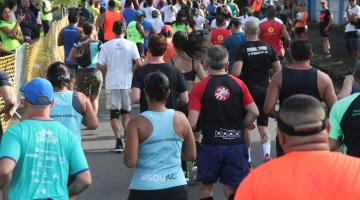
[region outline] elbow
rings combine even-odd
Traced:
[[[136,161],[133,161],[125,158],[124,163],[126,167],[131,168],[135,168],[136,166]]]
[[[140,96],[138,95],[136,95],[132,93],[130,96],[130,99],[133,104],[135,104],[139,103],[140,99]]]

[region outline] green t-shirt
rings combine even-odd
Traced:
[[[179,32],[186,32],[186,25],[182,23],[178,24],[177,23],[173,23],[172,25],[174,33]]]
[[[237,17],[239,13],[237,11],[234,3],[229,3],[227,4],[229,7],[231,11],[232,15],[232,16]]]
[[[68,192],[67,183],[69,175],[76,175],[89,169],[88,165],[80,143],[73,133],[57,121],[49,121],[33,120],[29,119],[20,122],[9,128],[3,136],[0,148],[0,158],[9,158],[17,163],[12,175],[12,179],[9,190],[9,200],[19,200],[42,199],[50,198],[54,200],[65,200],[69,199]]]
[[[6,33],[2,31],[0,31],[0,37],[2,41],[2,47],[10,51],[14,51],[17,47],[21,45],[21,44],[17,39],[13,39],[9,37],[8,37]],[[16,23],[14,22],[8,22],[1,20],[0,23],[0,28],[3,27],[8,27],[9,29],[13,29],[16,25]],[[20,26],[18,29],[18,33],[20,30]]]
[[[343,131],[341,127],[341,122],[343,117],[345,113],[348,109],[351,104],[360,94],[360,93],[355,93],[350,96],[344,98],[336,102],[332,107],[329,118],[331,123],[331,127],[329,137],[335,140],[338,140],[342,138],[343,136]]]
[[[142,44],[144,43],[144,39],[138,30],[137,31],[136,24],[138,22],[134,21],[132,21],[128,24],[127,29],[127,39],[136,43],[142,43]]]

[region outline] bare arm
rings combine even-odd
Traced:
[[[239,77],[241,73],[243,65],[243,61],[236,61],[233,65],[233,67],[231,71],[231,74],[237,77]]]
[[[291,38],[290,40],[290,36],[287,30],[285,25],[282,25],[282,29],[281,32],[282,32],[281,36],[283,40],[284,44],[284,46],[285,48],[289,46]]]
[[[105,76],[107,72],[107,66],[105,64],[103,65],[99,63],[97,63],[97,69],[100,69],[101,73],[102,71],[103,76]]]
[[[333,138],[329,138],[329,146],[331,151],[335,151],[340,147],[342,143],[338,140],[334,140]]]
[[[337,99],[334,88],[332,82],[330,78],[327,74],[324,73],[319,71],[321,73],[318,73],[319,87],[319,91],[323,93],[322,94],[321,96],[324,101],[326,104],[328,110],[330,111],[332,106],[336,101]]]
[[[279,60],[272,63],[272,64],[274,68],[275,72],[278,72],[282,70],[282,67],[280,61]]]
[[[176,133],[181,133],[181,134],[184,139],[182,150],[182,160],[190,161],[194,161],[196,158],[196,148],[194,135],[191,127],[186,117],[183,113],[176,111],[174,117],[174,129]]]
[[[133,62],[135,62],[133,66],[132,65],[132,70],[133,72],[137,70],[137,69],[143,65],[142,61],[140,60],[142,59],[137,59]]]
[[[146,34],[143,28],[140,23],[137,22],[136,24],[136,28],[139,32],[144,39],[146,36]]]
[[[71,197],[79,194],[89,187],[91,185],[92,181],[91,175],[89,170],[87,170],[77,175],[74,182],[68,187],[69,195]]]
[[[346,76],[344,80],[343,85],[341,90],[337,96],[338,99],[344,98],[345,97],[351,95],[352,89],[354,83],[354,79],[352,75],[348,75],[350,76]]]
[[[12,160],[8,158],[4,158],[0,160],[0,189],[2,189],[7,186],[10,182],[12,175],[12,173],[16,165],[16,163]]]
[[[330,10],[330,14],[329,18],[330,16],[329,22],[327,26],[326,28],[325,26],[325,30],[328,31],[331,26],[333,22],[333,15],[331,11]]]
[[[256,119],[259,115],[259,111],[255,103],[252,103],[248,105],[244,108],[247,110],[247,113],[242,123],[243,123],[243,127],[249,127]]]
[[[188,119],[189,122],[192,129],[194,130],[196,127],[198,120],[200,112],[195,110],[189,110]]]
[[[178,103],[183,104],[188,104],[189,100],[188,91],[186,91],[184,92],[179,94],[179,99]]]
[[[134,104],[139,103],[140,99],[141,89],[139,88],[134,87],[132,88],[131,89],[131,95],[130,93],[131,102]]]
[[[265,99],[264,108],[264,113],[269,115],[273,117],[277,116],[276,115],[275,107],[278,100],[280,91],[281,83],[281,72],[280,72],[275,73],[275,74],[270,82],[269,88]]]
[[[0,112],[0,114],[3,114],[4,112],[4,120],[6,121],[10,119],[12,115],[11,112],[11,110],[15,107],[16,103],[16,95],[14,91],[13,87],[9,86],[2,86],[4,87],[0,87],[0,93],[2,96],[4,100],[5,104],[3,108]]]
[[[201,80],[207,76],[207,75],[201,63],[198,65],[197,64],[196,71],[197,75],[199,78]]]
[[[132,119],[131,119],[128,124],[127,129],[126,131],[127,135],[125,143],[124,160],[124,164],[129,168],[134,168],[136,165],[138,158],[139,139],[139,135],[138,130],[136,125],[137,123],[137,119],[136,117]]]
[[[63,41],[63,29],[62,29],[59,34],[58,38],[57,43],[58,46],[62,46],[64,44]]]
[[[77,93],[80,100],[81,105],[83,113],[84,113],[84,125],[88,128],[92,130],[94,130],[98,128],[98,119],[95,112],[94,111],[90,102],[89,98],[86,97],[83,93],[79,92]]]

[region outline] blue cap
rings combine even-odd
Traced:
[[[48,80],[41,78],[36,78],[21,87],[20,91],[24,94],[26,101],[34,105],[47,105],[51,104],[52,101],[54,96],[53,88],[51,84]]]
[[[135,17],[138,17],[143,16],[143,12],[140,10],[136,10],[135,13]]]

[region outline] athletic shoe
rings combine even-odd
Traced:
[[[263,162],[265,163],[271,160],[272,160],[269,154],[266,154],[264,157],[264,161]]]
[[[122,153],[124,151],[123,148],[123,143],[121,142],[117,143],[116,144],[114,150],[115,153]]]

